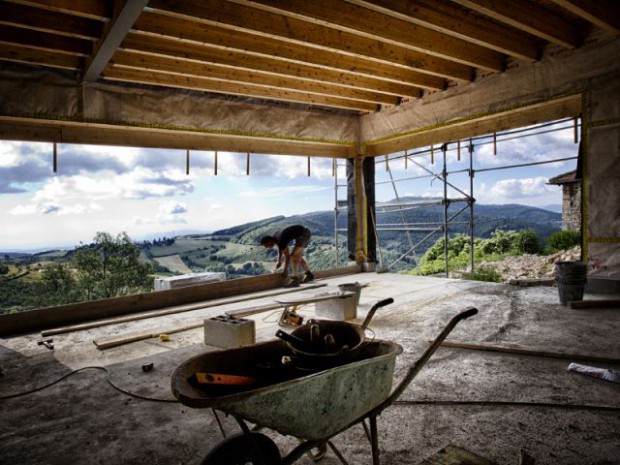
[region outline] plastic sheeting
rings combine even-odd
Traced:
[[[318,109],[307,105],[278,103],[265,100],[260,101],[247,98],[222,96],[181,89],[173,90],[136,85],[124,85],[102,82],[80,85],[74,74],[66,71],[55,71],[9,64],[4,64],[0,71],[0,115],[5,116],[45,118],[138,126],[211,131],[220,134],[244,135],[319,141],[346,142],[356,142],[359,134],[359,121],[357,115],[344,111]]]

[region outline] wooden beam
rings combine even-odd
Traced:
[[[369,63],[364,59],[337,52],[322,50],[281,40],[259,36],[242,31],[233,31],[213,24],[206,28],[203,24],[150,12],[142,15],[134,26],[133,32],[138,35],[167,39],[167,45],[179,41],[175,57],[186,58],[180,51],[189,49],[187,44],[191,44],[190,50],[201,50],[196,45],[210,49],[214,48],[230,52],[269,59],[265,66],[261,66],[256,69],[286,75],[290,75],[325,82],[339,83],[346,86],[373,90],[395,95],[415,97],[419,96],[419,87],[440,90],[445,88],[446,82],[444,78],[379,63]],[[217,63],[237,66],[231,58],[236,55],[224,55]],[[135,50],[140,51],[140,42],[134,41]],[[159,50],[149,46],[149,51],[156,54]],[[244,68],[244,62],[239,58],[239,66]]]
[[[586,354],[579,354],[552,352],[514,347],[497,346],[488,344],[476,344],[464,343],[453,341],[445,341],[440,345],[444,347],[471,350],[487,351],[521,355],[570,360],[588,361],[588,362],[616,364],[620,363],[620,358],[615,358],[594,356]]]
[[[136,53],[118,52],[115,56],[113,68],[126,68],[149,72],[152,71],[169,73],[219,81],[245,83],[267,86],[271,88],[286,89],[301,91],[312,94],[331,96],[385,105],[396,106],[399,101],[398,97],[359,89],[352,89],[341,86],[289,77],[284,78],[270,73],[232,68],[215,64],[207,64],[184,61],[169,57],[157,57]]]
[[[65,37],[54,34],[31,30],[26,30],[12,26],[0,25],[0,42],[7,44],[14,44],[19,46],[28,47],[39,50],[43,50],[68,55],[80,56],[87,57],[92,51],[93,44],[92,41],[70,37]]]
[[[187,1],[171,0],[151,0],[149,6],[159,13],[181,18],[186,18],[211,25],[217,25],[235,31],[243,31],[266,37],[312,47],[319,50],[335,51],[381,63],[412,69],[438,76],[454,79],[469,80],[473,79],[473,67],[439,57],[429,55],[389,43],[382,43],[377,40],[292,18],[230,3],[224,0]]]
[[[599,0],[595,1],[589,0],[550,0],[554,3],[576,15],[588,21],[598,27],[612,34],[620,34],[620,3],[616,0]]]
[[[7,2],[18,4],[31,5],[47,11],[59,12],[76,16],[98,20],[105,20],[110,18],[112,14],[112,2],[96,0],[82,0],[78,1],[72,0],[4,0]]]
[[[120,1],[114,3],[119,6],[118,10],[114,12],[113,19],[106,25],[103,37],[96,45],[93,55],[89,59],[84,73],[83,80],[87,82],[92,82],[97,80],[103,70],[131,28],[135,21],[148,3],[148,0],[126,0],[122,5]]]
[[[58,142],[132,147],[204,150],[210,151],[214,150],[251,153],[311,156],[330,158],[348,158],[355,155],[355,144],[327,142],[312,140],[297,139],[275,136],[228,133],[221,131],[214,133],[176,129],[148,128],[73,121],[44,120],[32,118],[0,117],[0,139],[45,142]]]
[[[236,3],[246,5],[276,14],[283,14],[314,25],[326,26],[373,40],[387,43],[475,67],[497,72],[502,71],[504,58],[502,54],[423,27],[346,2],[335,2],[331,0],[314,0],[310,2],[303,0],[231,0]]]
[[[582,100],[580,94],[569,96],[504,111],[499,111],[492,114],[466,118],[427,128],[421,128],[375,141],[368,141],[363,144],[368,156],[378,156],[405,150],[437,144],[456,142],[462,139],[535,124],[578,115],[582,113]]]
[[[450,1],[442,0],[407,2],[399,0],[349,0],[350,2],[383,14],[388,15],[445,34],[494,50],[525,61],[537,61],[541,55],[537,42],[532,38],[519,33],[515,30],[489,20],[484,17],[470,14]]]
[[[48,51],[25,48],[18,46],[0,44],[0,60],[16,62],[32,65],[40,65],[55,68],[71,70],[75,70],[79,69],[81,61],[78,57],[48,52]]]
[[[260,71],[282,76],[292,76],[312,81],[348,84],[355,86],[357,77],[368,77],[364,73],[360,74],[356,72],[351,75],[347,72],[308,65],[296,62],[287,62],[269,57],[228,49],[184,43],[174,40],[151,37],[138,37],[131,35],[123,44],[124,50],[128,52],[146,54],[165,57],[173,57],[183,62],[188,61],[213,64],[239,69]],[[420,93],[420,88],[414,85],[413,81],[425,87],[443,85],[446,81],[430,76],[420,79],[420,73],[378,65],[375,74],[385,80],[389,79],[400,80],[387,83],[407,86],[404,93],[396,94],[405,96],[413,93],[412,97],[418,97]],[[366,63],[367,73],[372,73],[373,66]]]
[[[600,300],[594,300],[572,301],[570,303],[570,307],[573,309],[590,309],[609,308],[620,309],[620,299],[602,299]]]
[[[8,25],[66,36],[94,41],[99,38],[103,30],[103,24],[99,21],[73,16],[67,14],[16,4],[10,4],[6,2],[0,2],[0,24]]]
[[[198,77],[173,75],[166,73],[152,71],[143,71],[114,66],[104,71],[103,76],[106,80],[112,81],[131,82],[157,86],[181,88],[234,95],[239,95],[278,101],[285,101],[330,107],[341,108],[363,112],[373,112],[378,110],[378,106],[367,102],[336,97],[323,96],[300,91],[267,87],[249,83],[235,82],[228,82]]]
[[[533,35],[544,39],[552,43],[568,48],[575,48],[580,45],[581,39],[578,28],[561,17],[552,13],[533,3],[529,3],[528,8],[524,8],[521,4],[512,0],[454,0],[455,2],[491,18]]]

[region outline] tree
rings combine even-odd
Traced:
[[[68,264],[64,263],[56,263],[44,269],[41,280],[32,284],[33,287],[29,303],[34,307],[68,304],[80,300],[79,290],[75,279]]]
[[[108,298],[127,295],[151,290],[153,269],[151,264],[139,260],[140,248],[132,243],[127,233],[122,233],[113,238],[109,233],[97,232],[93,244],[83,247],[75,253],[74,263],[78,278],[78,285],[85,295],[86,300],[91,300]]]

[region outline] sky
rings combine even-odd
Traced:
[[[310,158],[310,177],[307,157],[251,154],[247,176],[247,154],[217,152],[217,174],[215,174],[215,152],[190,151],[190,172],[186,174],[186,151],[142,148],[63,144],[57,145],[57,171],[53,172],[53,144],[0,140],[0,252],[45,250],[58,247],[74,247],[82,243],[90,243],[98,231],[115,235],[125,232],[134,240],[168,237],[190,231],[207,233],[219,229],[279,215],[287,216],[322,210],[333,210],[336,197],[332,159],[314,157]],[[474,196],[479,204],[516,203],[541,207],[561,205],[561,187],[547,184],[549,178],[576,169],[576,159],[509,169],[504,167],[575,157],[577,152],[572,121],[553,126],[512,134],[498,134],[495,155],[491,137],[474,139]],[[434,146],[432,164],[430,148],[412,150],[405,170],[404,151],[376,159],[376,199],[385,201],[404,196],[435,197],[443,195],[443,181],[428,173],[440,174],[443,168],[443,152]],[[448,190],[448,197],[460,197],[469,192],[469,179],[466,173],[455,173],[469,168],[469,155],[463,141],[459,162],[456,144],[450,144],[446,153],[448,181],[456,187]],[[345,184],[344,163],[338,169],[338,184]],[[339,186],[337,198],[346,199],[346,188]]]

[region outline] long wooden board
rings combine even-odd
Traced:
[[[133,321],[200,309],[235,303],[267,297],[323,287],[328,285],[324,283],[318,283],[316,284],[306,285],[301,288],[280,289],[273,291],[257,294],[247,295],[242,297],[225,299],[218,299],[217,301],[197,303],[165,308],[158,310],[104,320],[100,320],[92,322],[62,327],[44,331],[41,333],[43,337],[82,330],[95,328],[108,325],[117,324]]]
[[[440,345],[444,347],[472,350],[488,351],[522,355],[543,357],[556,358],[571,360],[578,360],[602,363],[616,364],[620,364],[620,359],[616,358],[601,357],[581,354],[561,353],[543,351],[512,347],[507,347],[479,344],[471,344],[452,341],[445,341]]]

